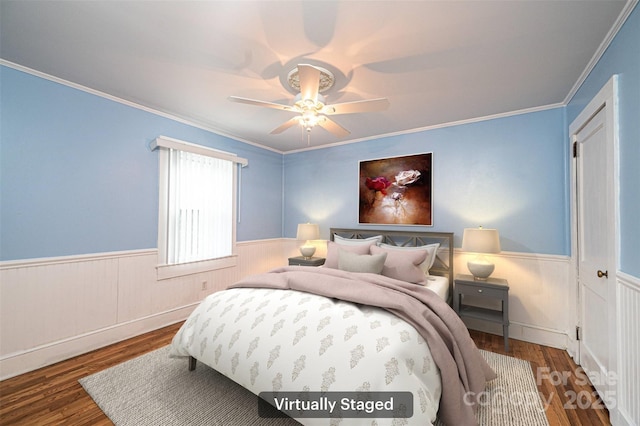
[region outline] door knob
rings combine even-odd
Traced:
[[[599,270],[597,271],[597,275],[600,279],[601,278],[603,277],[608,278],[608,271],[604,271]]]

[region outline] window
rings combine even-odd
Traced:
[[[230,256],[232,252],[233,198],[233,162],[178,150],[169,149],[167,225],[167,264],[176,264]]]
[[[164,137],[158,137],[152,145],[152,149],[160,148],[160,170],[159,227],[158,239],[159,259],[158,275],[160,279],[167,278],[235,265],[235,237],[237,164],[247,165],[247,161],[232,154]]]

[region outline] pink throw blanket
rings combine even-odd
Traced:
[[[378,307],[388,310],[412,325],[428,343],[434,361],[440,370],[442,379],[442,394],[439,411],[439,418],[447,425],[478,425],[474,414],[476,407],[469,404],[474,398],[463,398],[467,392],[472,392],[471,397],[477,395],[485,389],[486,382],[495,378],[495,374],[478,351],[465,326],[455,312],[435,293],[424,287],[374,274],[356,274],[335,269],[294,266],[275,269],[268,273],[250,276],[229,287],[249,287],[284,289],[291,289]]]

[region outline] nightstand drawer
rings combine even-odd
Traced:
[[[315,267],[323,265],[325,261],[325,258],[315,257],[307,258],[300,256],[296,257],[292,257],[288,259],[290,266],[315,266]]]
[[[501,299],[507,295],[507,291],[505,290],[489,288],[484,287],[480,288],[474,285],[456,283],[457,293],[464,295],[469,295],[485,297]]]

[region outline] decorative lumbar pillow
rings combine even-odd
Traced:
[[[371,255],[367,254],[358,254],[339,248],[338,253],[338,265],[340,270],[351,272],[380,274],[383,270],[387,254],[383,253]]]
[[[329,268],[338,269],[339,268],[338,261],[339,249],[342,249],[346,251],[361,255],[370,254],[370,247],[377,243],[374,241],[369,241],[365,244],[355,245],[342,245],[328,240],[327,245],[327,256],[325,261],[324,266]]]
[[[348,238],[342,237],[334,233],[334,242],[341,245],[367,245],[373,242],[377,244],[381,243],[383,239],[383,235],[379,235],[363,239],[353,238]]]
[[[372,246],[370,252],[374,255],[383,253],[387,255],[384,266],[382,271],[382,275],[399,280],[412,283],[420,283],[424,281],[425,277],[424,271],[418,266],[423,263],[429,254],[427,250],[395,250],[376,246]]]
[[[437,243],[415,247],[409,247],[395,246],[387,244],[382,243],[378,246],[390,250],[394,250],[403,252],[420,251],[426,250],[428,253],[424,261],[419,265],[425,275],[429,275],[429,271],[433,265],[435,261],[438,250],[441,244]]]

